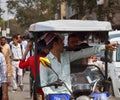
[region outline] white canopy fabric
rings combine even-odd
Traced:
[[[51,31],[62,31],[60,32],[65,31],[63,32],[72,31],[76,31],[74,32],[81,31],[108,31],[112,30],[111,23],[106,21],[102,21],[90,20],[47,20],[49,21],[38,22],[30,25],[29,30],[31,32],[42,32],[46,31],[44,32]]]

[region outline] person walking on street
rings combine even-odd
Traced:
[[[22,45],[23,48],[26,49],[27,43],[29,41],[23,40],[23,37],[19,34],[17,34],[17,39],[19,44]],[[26,71],[26,68],[24,68],[23,71],[23,78]],[[26,56],[27,59],[30,55],[30,51]]]
[[[19,67],[22,69],[27,67],[31,67],[30,68],[32,72],[32,76],[33,75],[35,82],[36,80],[36,72],[37,74],[35,67],[36,69],[35,64],[35,56],[31,56],[25,61],[27,53],[30,51],[31,47],[32,46],[30,42],[29,41],[26,49],[21,60],[20,59]],[[45,57],[48,53],[49,52],[47,48],[46,49],[46,44],[44,40],[40,40],[38,43],[38,49],[37,56],[38,64],[39,66],[40,62],[39,58],[41,57]],[[44,100],[44,94],[42,90],[43,89],[37,88],[37,90],[38,96],[42,99],[37,99],[40,100]],[[37,98],[33,96],[34,100],[37,100],[34,98]]]
[[[24,48],[25,49],[27,45],[27,41],[25,39],[24,41],[22,37],[19,33],[18,35],[17,33],[18,43],[20,43]]]
[[[11,81],[12,72],[12,68],[10,60],[10,48],[9,44],[7,44],[6,36],[5,38],[4,36],[0,38],[0,40],[1,46],[0,44],[3,55],[4,54],[6,62],[7,69],[8,81],[8,85],[10,85]]]
[[[0,48],[0,100],[8,100],[8,86],[7,73],[6,61],[4,56],[2,52],[1,51],[1,46]]]
[[[18,85],[22,91],[23,89],[23,70],[19,68],[19,64],[20,60],[21,59],[23,54],[25,50],[21,44],[19,44],[17,39],[18,39],[16,35],[14,36],[13,37],[13,44],[11,46],[11,54],[12,68],[12,81],[13,91],[16,91],[17,89],[17,83],[16,76],[18,75]],[[17,72],[17,75],[16,74]]]

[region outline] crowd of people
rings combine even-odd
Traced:
[[[0,80],[0,96],[1,100],[8,100],[9,96],[8,95],[8,86],[10,85],[12,86],[12,90],[13,92],[17,91],[18,87],[23,91],[24,89],[23,79],[25,71],[24,69],[28,67],[30,67],[33,77],[33,78],[36,82],[36,76],[40,74],[40,86],[44,86],[53,82],[57,80],[58,77],[50,70],[49,69],[44,67],[40,62],[40,57],[45,57],[49,59],[51,63],[51,66],[55,71],[58,75],[61,80],[66,84],[70,91],[72,91],[71,87],[70,72],[70,67],[71,62],[81,59],[81,63],[84,64],[88,64],[88,57],[92,56],[93,55],[102,50],[108,49],[109,50],[115,50],[116,44],[112,44],[104,45],[97,47],[89,47],[89,45],[77,36],[73,34],[70,35],[68,39],[68,48],[64,49],[64,47],[63,38],[59,35],[57,35],[53,33],[46,33],[43,39],[39,39],[37,44],[38,50],[36,54],[37,54],[37,60],[39,68],[38,69],[36,73],[35,64],[35,58],[36,58],[33,54],[33,56],[30,55],[30,51],[33,47],[33,43],[27,38],[28,39],[23,39],[20,34],[14,35],[12,38],[12,40],[8,45],[6,37],[4,37],[4,36],[0,38]],[[53,87],[45,87],[41,89],[39,86],[37,89],[37,94],[38,100],[44,100],[44,98],[47,94],[56,93],[66,93],[70,94],[68,90],[63,86],[58,87],[56,88],[52,86]],[[79,46],[82,48],[75,48],[78,50],[72,49],[76,47],[74,46]],[[34,97],[34,100],[36,100],[36,97]]]
[[[20,60],[22,57],[25,50],[27,44],[27,40],[23,40],[20,34],[18,34],[13,36],[11,42],[9,43],[7,42],[7,38],[4,36],[3,35],[0,39],[0,53],[1,51],[0,56],[0,100],[9,100],[8,91],[8,86],[12,86],[12,90],[13,92],[17,91],[17,89],[19,86],[22,92],[23,90],[23,70],[19,68],[19,64]]]

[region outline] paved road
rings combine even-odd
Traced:
[[[18,88],[16,92],[14,92],[12,91],[12,87],[9,87],[9,100],[32,100],[30,98],[30,94],[29,81],[29,72],[26,72],[24,78],[23,79],[24,89],[22,92],[18,86]]]
[[[18,90],[15,92],[12,91],[12,87],[9,87],[9,100],[33,100],[30,98],[30,94],[29,81],[29,72],[26,72],[24,77],[23,80],[24,85],[24,89],[22,92],[19,87]],[[108,100],[120,100],[120,99],[116,99],[113,97],[109,97],[112,98]]]

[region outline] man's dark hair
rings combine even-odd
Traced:
[[[5,35],[4,37],[3,35],[0,39],[4,39],[2,38],[6,39]]]
[[[73,37],[79,37],[74,33],[70,34],[68,37],[68,42],[70,38]]]
[[[43,50],[43,49],[47,48],[46,45],[45,41],[44,40],[40,40],[37,44],[38,48],[37,54],[41,55],[42,56],[46,56],[46,54]]]
[[[13,35],[12,38],[13,39],[18,39],[17,35]]]
[[[24,38],[20,35],[22,34],[17,34],[17,38],[19,35],[21,39]]]

